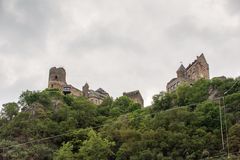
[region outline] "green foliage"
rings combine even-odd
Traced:
[[[16,116],[18,113],[20,108],[17,103],[12,102],[12,103],[3,104],[2,112],[1,113],[1,117],[6,119],[8,120],[12,120],[14,116]]]
[[[240,124],[236,124],[232,126],[229,131],[229,138],[230,150],[235,153],[239,152],[240,150]]]
[[[82,146],[80,147],[78,155],[79,159],[94,160],[101,160],[108,159],[112,154],[113,156],[113,152],[111,151],[111,147],[114,146],[114,142],[111,142],[106,139],[102,139],[100,135],[95,133],[93,130],[90,130],[89,134],[88,132],[88,139],[84,141]]]
[[[113,116],[118,116],[125,113],[131,112],[138,109],[142,109],[141,108],[140,104],[135,103],[129,98],[125,96],[124,96],[117,98],[112,104],[110,110],[110,115]]]
[[[54,154],[54,156],[53,160],[74,160],[74,155],[72,151],[73,149],[73,145],[71,143],[67,142],[68,143],[64,143],[62,147]]]
[[[111,160],[179,160],[212,159],[213,156],[226,151],[221,151],[221,139],[220,124],[219,101],[208,100],[213,92],[217,98],[225,95],[224,101],[225,107],[221,106],[220,108],[224,114],[222,118],[226,118],[223,124],[224,132],[223,134],[226,135],[225,125],[227,124],[229,129],[229,145],[232,159],[237,159],[240,148],[240,128],[239,124],[240,120],[240,93],[239,82],[233,79],[213,79],[211,80],[200,80],[191,85],[184,84],[178,87],[175,92],[167,93],[162,92],[154,96],[152,106],[147,108],[143,108],[127,97],[120,97],[115,100],[111,98],[106,98],[102,104],[98,106],[93,104],[83,97],[75,97],[71,95],[63,95],[59,90],[53,89],[47,89],[43,91],[29,91],[23,92],[19,99],[19,103],[8,103],[4,105],[1,113],[0,124],[0,159],[16,159],[23,160],[27,159],[46,160],[50,159],[59,160],[72,160],[76,159],[91,160],[97,159],[102,160],[108,159]],[[224,135],[224,142],[226,143],[226,139]]]
[[[153,104],[154,110],[158,111],[162,110],[166,110],[171,108],[175,105],[173,101],[175,97],[175,94],[167,93],[163,93],[163,92],[161,93],[153,96]]]
[[[27,144],[23,145],[17,145],[19,144],[15,141],[3,140],[1,141],[0,142],[0,146],[3,147],[0,152],[0,155],[1,159],[18,160],[35,159],[40,160],[51,159],[53,151],[50,147],[45,144],[37,144],[28,146]]]

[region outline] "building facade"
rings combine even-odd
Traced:
[[[181,64],[181,65],[177,71],[177,77],[172,79],[171,81],[167,83],[167,87],[166,88],[168,92],[175,91],[178,86],[183,83],[190,83],[190,84],[200,79],[209,79],[209,66],[205,58],[204,54],[199,55],[201,56],[197,56],[197,59],[193,62],[186,68]]]

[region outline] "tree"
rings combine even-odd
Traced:
[[[71,143],[67,142],[68,143],[64,143],[62,147],[56,152],[55,153],[53,159],[54,160],[74,160],[74,154],[72,153],[73,145]]]
[[[1,116],[7,119],[8,120],[12,120],[14,116],[16,116],[18,113],[20,108],[19,107],[17,103],[12,102],[10,103],[3,104],[3,108],[2,111]]]
[[[236,152],[240,152],[240,124],[236,124],[232,126],[229,130],[229,142],[231,151]]]
[[[160,92],[162,93],[153,96],[153,104],[154,110],[158,111],[162,110],[166,110],[173,107],[173,93],[166,93]]]
[[[88,134],[88,139],[84,141],[82,146],[80,147],[78,157],[79,159],[90,160],[103,160],[108,159],[109,156],[113,155],[113,152],[111,151],[111,147],[114,146],[114,143],[109,141],[106,139],[101,138],[101,136],[94,131],[92,130],[90,130]]]
[[[122,96],[122,97],[117,98],[113,103],[110,110],[110,114],[113,116],[119,116],[119,115],[134,111],[138,109],[142,109],[141,108],[140,104],[136,103],[133,102],[130,98],[126,96]]]

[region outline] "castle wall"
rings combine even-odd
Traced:
[[[81,91],[78,89],[72,86],[71,87],[71,94],[78,97],[83,95],[82,91]]]
[[[170,92],[176,90],[177,87],[181,84],[185,82],[186,82],[188,81],[184,78],[175,78],[171,80],[167,85],[167,91]]]
[[[200,56],[201,57],[198,57],[196,61],[189,67],[188,67],[187,71],[186,75],[187,73],[187,78],[194,81],[198,80],[202,78],[209,79],[209,67],[204,57]]]
[[[63,90],[63,88],[66,84],[62,82],[58,81],[49,81],[49,85],[48,88],[52,88],[56,89]]]
[[[89,100],[90,101],[96,105],[100,105],[103,101],[104,100],[94,97],[90,97]]]

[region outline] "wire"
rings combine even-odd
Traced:
[[[233,89],[233,88],[240,80],[236,80],[236,81],[231,87],[231,88],[224,92],[224,96],[225,95],[230,91]]]
[[[56,138],[59,137],[61,137],[75,131],[78,131],[80,129],[88,129],[86,128],[80,128],[76,129],[66,132],[62,134],[52,136],[39,139],[37,139],[26,142],[18,144],[5,147],[0,148],[0,150],[5,150],[13,147],[20,146],[27,144],[32,143],[43,141]],[[101,125],[93,127],[87,127],[90,128],[94,129],[99,128],[105,126],[107,126],[107,124],[102,124],[104,125]],[[142,117],[144,116],[136,116],[138,117],[133,117],[135,118]],[[125,115],[120,115],[123,116],[127,116]],[[157,113],[152,113],[155,114]],[[128,117],[128,114],[127,115]]]
[[[62,134],[52,136],[39,139],[37,139],[26,142],[18,144],[5,147],[1,147],[0,149],[3,150],[11,148],[17,146],[21,146],[26,144],[38,142],[47,140],[52,139],[59,137],[61,137],[70,133],[76,131],[80,129],[81,129],[83,128],[79,128],[77,129],[76,129],[66,132]],[[163,111],[165,112],[177,109],[187,108],[186,106],[182,106],[182,107],[171,108],[167,110]],[[95,129],[101,127],[106,126],[106,124],[102,124],[104,125],[101,125],[93,127],[87,127],[90,128]],[[134,118],[137,118],[142,117],[144,116],[134,116]],[[151,115],[155,115],[159,113],[151,113]],[[121,116],[125,116],[127,115],[128,117],[129,113],[125,115],[121,115]],[[86,127],[85,129],[87,129]]]
[[[5,150],[13,147],[20,146],[27,144],[32,143],[43,141],[56,138],[59,137],[61,137],[70,133],[76,131],[80,129],[83,129],[81,128],[77,128],[79,129],[76,129],[66,132],[62,134],[57,135],[43,138],[39,139],[37,139],[26,142],[18,144],[5,147],[0,148],[0,150]],[[90,128],[95,129],[101,127],[106,126],[108,125],[104,124],[102,125],[101,125],[93,127],[87,127]],[[144,117],[142,115],[140,116],[134,116],[134,118]],[[127,115],[121,115],[118,117],[123,116],[129,116],[129,113],[125,114]],[[177,108],[173,108],[176,109],[180,109],[183,107],[175,107]],[[150,115],[155,115],[159,113],[153,113]],[[166,112],[170,110],[173,110],[171,109],[163,111]],[[86,129],[88,128],[83,128],[85,129]],[[27,120],[26,122],[28,122]]]
[[[77,128],[79,129],[76,129],[66,132],[62,134],[52,136],[39,139],[37,139],[26,142],[18,144],[5,147],[0,148],[0,150],[4,150],[17,146],[21,146],[26,144],[38,142],[47,140],[52,139],[59,137],[65,136],[66,135],[72,132],[76,131],[80,129],[83,129],[81,128]],[[186,108],[187,108],[186,106],[182,106],[182,107],[171,108],[167,110],[163,111],[166,112],[179,109]],[[94,129],[99,128],[105,126],[107,126],[107,124],[102,124],[104,125],[100,125],[93,127],[87,127],[90,128]],[[134,116],[133,118],[145,117],[141,115],[139,116]],[[129,113],[125,114],[127,115],[122,115],[118,117],[125,116],[129,116]],[[156,115],[160,113],[158,113],[151,113],[151,115]],[[22,121],[25,122],[30,122],[28,121]],[[216,119],[211,119],[214,120],[218,120]],[[83,128],[85,129],[86,129],[88,128]]]

